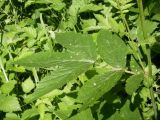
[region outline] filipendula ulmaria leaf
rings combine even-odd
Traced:
[[[80,34],[73,32],[69,32],[65,33],[60,33],[56,34],[56,41],[62,45],[69,50],[76,53],[77,54],[81,53],[88,56],[90,58],[95,58],[96,56],[96,47],[94,42],[93,41],[92,36],[85,34]]]
[[[139,88],[140,84],[143,80],[144,78],[144,74],[142,73],[134,75],[133,75],[127,79],[126,83],[126,87],[125,88],[126,92],[130,95],[134,94],[132,93],[134,92]]]
[[[92,63],[88,62],[89,63],[85,62],[79,62],[75,61],[75,62],[70,63],[66,65],[64,66],[66,67],[61,67],[52,72],[50,75],[48,75],[41,80],[38,84],[36,89],[34,93],[30,95],[26,98],[26,102],[29,102],[35,100],[40,97],[52,91],[53,90],[61,87],[71,80],[75,79],[76,77],[82,73],[84,73],[89,67]]]
[[[92,37],[88,35],[84,35],[70,32],[69,33],[65,33],[57,34],[56,38],[58,42],[68,49],[70,52],[61,53],[47,52],[41,52],[31,55],[27,57],[22,58],[15,62],[17,64],[30,67],[52,67],[58,65],[62,65],[74,62],[94,62],[94,61],[96,58],[96,48],[95,44],[92,39]]]
[[[119,81],[121,77],[123,72],[121,71],[110,71],[110,72],[100,75],[98,75],[93,78],[84,84],[80,90],[78,94],[78,98],[77,99],[82,102],[83,102],[83,105],[81,109],[84,109],[88,107],[89,106],[93,105],[96,100],[100,98],[103,94],[109,91],[113,87],[116,85],[117,81]]]
[[[104,31],[100,31],[100,32],[97,39],[98,49],[98,51],[100,55],[104,60],[107,63],[113,67],[118,68],[124,68],[126,64],[126,56],[128,51],[126,46],[122,39],[115,34],[112,34],[111,32],[103,30]]]
[[[33,54],[29,56],[22,58],[21,59],[14,62],[14,63],[25,66],[30,67],[50,67],[61,66],[65,66],[67,64],[72,64],[72,62],[83,63],[92,63],[95,61],[91,59],[84,53],[85,54],[77,53],[71,53],[67,52],[63,53],[56,52],[58,53],[52,52],[38,52],[40,53]]]
[[[138,108],[133,109],[132,105],[131,107],[130,105],[130,101],[129,103],[128,99],[121,109],[116,111],[112,116],[107,119],[110,120],[142,120],[142,118],[138,109]]]
[[[21,110],[20,105],[18,101],[17,97],[11,96],[6,96],[2,94],[0,94],[0,99],[1,97],[0,102],[0,111],[7,112],[20,111]]]
[[[90,109],[87,109],[83,111],[68,119],[66,120],[94,120],[93,115],[92,117],[92,113]]]

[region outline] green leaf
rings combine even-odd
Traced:
[[[73,32],[69,32],[65,33],[60,33],[56,34],[56,41],[62,45],[70,51],[75,52],[77,54],[83,53],[82,54],[87,56],[84,57],[92,59],[96,59],[96,48],[95,43],[94,43],[91,35],[84,34],[80,34]]]
[[[112,32],[106,31],[103,30],[102,32],[101,30],[97,38],[98,50],[98,51],[100,55],[104,60],[107,63],[113,67],[118,68],[124,68],[126,64],[126,57],[128,50],[127,52],[127,48],[125,44],[122,39],[115,34],[110,33]]]
[[[144,78],[144,74],[140,73],[140,74],[133,75],[127,79],[126,83],[126,87],[125,88],[126,92],[130,95],[134,94],[132,93],[134,92],[139,88],[140,84],[143,80]]]
[[[21,120],[19,116],[18,116],[14,113],[7,113],[5,118],[3,119],[6,120]]]
[[[119,111],[115,111],[117,112],[113,114],[108,120],[142,120],[142,118],[140,114],[140,110],[139,112],[138,108],[132,110],[130,104],[131,103],[127,100],[125,104],[123,106]]]
[[[142,72],[142,68],[141,67],[138,63],[133,56],[132,57],[131,55],[130,66],[131,71],[139,74],[139,72]]]
[[[79,13],[91,11],[98,11],[103,9],[103,6],[102,5],[89,4],[85,5],[81,7],[80,6]]]
[[[145,20],[144,25],[148,27],[145,27],[144,31],[145,30],[144,32],[146,33],[146,37],[149,37],[152,33],[157,27],[158,23],[156,22],[151,21],[147,20]],[[142,41],[143,39],[143,32],[141,31],[143,31],[141,27],[140,20],[141,19],[138,19],[137,24],[138,28],[137,29],[137,34],[138,40],[142,42],[143,44],[144,42],[148,44],[149,41]]]
[[[14,80],[12,80],[8,82],[3,84],[0,89],[1,89],[2,93],[7,94],[8,94],[12,91],[14,87],[17,82]]]
[[[96,20],[94,19],[89,19],[85,20],[86,19],[82,20],[80,21],[82,21],[82,25],[83,31],[91,31],[96,29],[100,29],[97,27],[96,26]]]
[[[0,94],[0,99],[1,97],[0,102],[0,110],[4,112],[10,112],[17,111],[21,111],[20,105],[18,101],[17,97],[11,96],[6,96],[2,94]]]
[[[91,105],[105,93],[109,91],[116,85],[117,81],[119,81],[121,76],[122,76],[122,71],[113,71],[100,75],[95,76],[95,77],[84,84],[78,93],[78,97],[77,99],[82,102],[83,102],[83,107],[80,109],[84,109]]]
[[[66,120],[94,120],[93,115],[92,117],[92,113],[90,109],[87,109],[83,111],[68,119]]]
[[[22,83],[22,88],[25,93],[29,93],[35,86],[35,85],[30,77],[23,82]]]
[[[65,33],[57,34],[56,39],[56,40],[70,51],[70,52],[59,53],[51,52],[41,52],[31,55],[27,57],[22,58],[14,62],[17,64],[30,67],[51,67],[59,65],[71,64],[73,62],[83,62],[92,63],[95,61],[96,57],[96,48],[95,44],[92,39],[92,37],[88,35],[84,35],[71,32],[67,33]]]
[[[75,110],[79,107],[78,103],[76,106],[75,101],[77,100],[70,97],[66,96],[62,98],[61,101],[63,102],[58,103],[58,107],[59,109],[55,111],[56,115],[61,119],[65,119],[69,118],[73,111],[74,110]]]
[[[25,66],[30,67],[47,67],[64,66],[70,64],[72,64],[72,62],[83,63],[83,62],[86,63],[94,63],[94,60],[87,58],[84,57],[88,57],[84,54],[76,53],[66,53],[68,52],[63,53],[45,52],[38,52],[40,53],[33,54],[29,56],[22,58],[21,59],[14,62],[14,63]]]
[[[82,62],[84,61],[78,62],[76,61],[65,65],[65,67],[61,67],[55,70],[49,75],[48,75],[41,80],[38,84],[36,89],[34,93],[30,95],[26,98],[26,102],[29,102],[34,100],[50,92],[55,89],[59,88],[66,84],[68,82],[76,78],[77,78],[77,76],[84,72],[88,70],[88,69],[92,63],[88,62],[89,63],[85,62]]]
[[[22,119],[24,120],[28,120],[28,119],[33,117],[37,115],[39,115],[39,113],[37,109],[38,108],[33,107],[33,108],[25,110],[22,114]]]

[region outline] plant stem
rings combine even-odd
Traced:
[[[145,31],[144,25],[145,23],[144,24],[145,19],[144,15],[143,6],[142,0],[137,0],[139,10],[140,16],[141,25],[143,37],[144,41],[146,39],[147,35]]]
[[[7,83],[8,81],[9,83],[9,80],[7,76],[4,68],[2,62],[1,57],[0,59],[0,68],[1,68],[3,73]]]
[[[37,72],[35,68],[32,68],[32,71],[36,84],[39,82],[39,78],[37,74]]]
[[[117,4],[119,9],[121,18],[123,22],[123,23],[125,26],[127,30],[128,34],[127,36],[130,41],[134,43],[134,41],[131,37],[131,36],[130,32],[131,34],[129,26],[125,17],[122,11],[121,7],[119,3],[119,0],[117,0]],[[138,60],[142,69],[145,70],[145,67],[143,66],[145,66],[142,61],[140,57],[138,52],[137,51],[134,46],[131,46],[133,45],[129,43],[130,48],[133,50],[134,55],[134,57],[135,55]]]
[[[145,48],[147,51],[147,55],[146,53],[147,58],[148,68],[147,81],[149,85],[149,89],[151,98],[152,104],[153,107],[155,120],[159,119],[157,117],[157,109],[156,102],[155,102],[153,90],[152,85],[150,85],[150,81],[154,82],[153,81],[152,73],[152,69],[151,54],[150,56],[151,52],[150,54],[151,50],[149,44],[146,44]],[[139,10],[140,16],[141,25],[144,42],[146,40],[147,34],[146,34],[144,26],[145,18],[143,10],[143,7],[142,0],[137,0]]]
[[[148,71],[149,71],[147,79],[148,79],[148,83],[150,80],[149,80],[150,78],[153,82],[152,72],[152,68],[151,57],[150,53],[151,55],[150,51],[151,53],[150,49],[149,44],[146,49],[147,49],[147,55],[148,67]],[[157,108],[156,103],[154,98],[154,94],[152,86],[152,84],[149,89],[151,98],[152,104],[153,107],[155,120],[157,120]]]

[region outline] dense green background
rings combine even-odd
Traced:
[[[159,0],[143,0],[143,10],[141,10],[141,0],[0,0],[0,120],[78,120],[157,120],[160,115],[160,100],[159,96],[160,92],[160,39],[160,4]]]

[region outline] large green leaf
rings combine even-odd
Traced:
[[[144,78],[144,74],[142,73],[140,74],[133,75],[127,79],[126,83],[126,87],[125,88],[126,92],[130,95],[132,95],[134,91],[135,92],[137,90],[140,85],[140,84],[143,80]]]
[[[48,52],[38,52],[40,53],[33,54],[29,56],[23,58],[14,62],[14,63],[25,66],[32,67],[45,67],[64,66],[70,64],[72,64],[72,62],[83,63],[83,62],[86,63],[92,63],[95,61],[88,58],[84,58],[86,57],[85,53],[83,54],[67,53],[69,52],[62,53],[56,52],[58,53],[52,52],[54,53]]]
[[[48,75],[41,80],[38,84],[36,89],[34,93],[30,95],[26,98],[26,102],[29,102],[34,100],[48,93],[57,88],[59,88],[71,80],[75,79],[76,77],[87,70],[91,64],[92,63],[82,62],[81,63],[76,61],[68,64],[64,67],[59,68],[54,71],[49,75]]]
[[[72,117],[66,120],[94,120],[93,115],[92,117],[92,113],[90,109],[87,109],[83,111]]]
[[[93,64],[95,62],[96,58],[96,48],[94,43],[89,35],[85,35],[73,33],[68,33],[64,34],[61,34],[57,35],[57,41],[61,44],[68,49],[69,52],[61,52],[63,53],[55,52],[42,52],[31,55],[20,59],[15,62],[17,64],[26,66],[31,67],[54,67],[56,70],[42,79],[37,86],[35,92],[31,95],[27,97],[26,102],[28,102],[36,99],[55,89],[60,87],[67,83],[69,81],[74,79],[79,75],[87,70],[88,70],[89,66]]]
[[[83,102],[83,107],[80,109],[84,109],[91,105],[105,93],[109,91],[113,87],[116,85],[117,81],[119,81],[120,77],[121,77],[123,72],[121,71],[110,71],[110,72],[100,75],[95,76],[94,78],[90,80],[85,84],[83,85],[78,94],[78,98],[77,99],[82,102]]]
[[[0,111],[6,112],[21,111],[20,105],[17,98],[13,96],[6,96],[2,94],[0,94],[0,99],[1,97],[0,102]]]
[[[51,67],[59,65],[71,64],[73,63],[71,62],[75,62],[82,63],[80,62],[92,63],[95,61],[96,57],[96,48],[95,44],[92,39],[92,37],[88,35],[84,35],[70,32],[69,33],[65,33],[57,34],[56,38],[58,42],[68,49],[69,52],[65,52],[61,53],[57,52],[41,52],[25,57],[18,60],[14,63],[21,65],[31,67]]]
[[[112,66],[116,68],[124,68],[126,64],[126,57],[128,50],[127,52],[127,48],[125,44],[122,39],[115,34],[110,33],[112,32],[106,31],[100,31],[100,32],[97,39],[98,49],[100,55],[104,60],[107,63]]]

